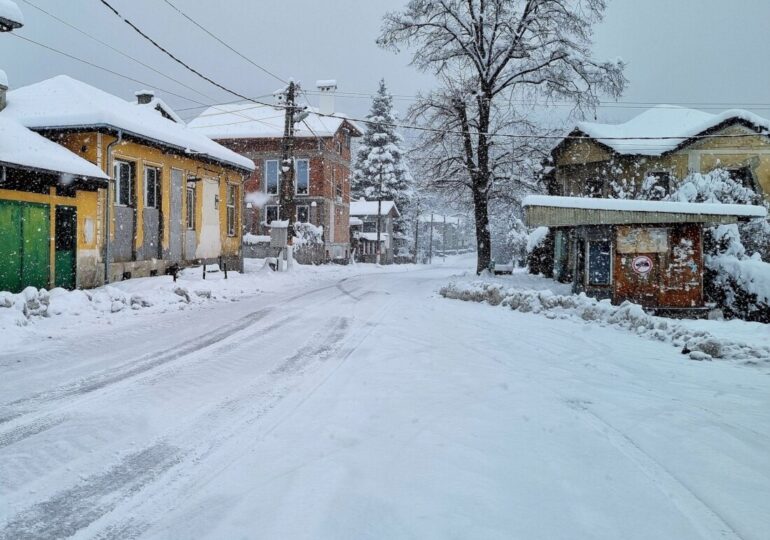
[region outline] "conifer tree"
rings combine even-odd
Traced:
[[[358,147],[351,183],[351,193],[354,200],[362,197],[368,200],[394,200],[400,212],[404,212],[409,204],[411,189],[408,172],[405,166],[402,149],[403,139],[396,131],[392,95],[388,92],[384,79],[380,81],[378,90],[372,101],[370,113],[366,118],[367,122],[364,135]]]

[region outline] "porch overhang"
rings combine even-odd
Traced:
[[[526,223],[529,227],[560,227],[602,225],[661,224],[697,223],[706,224],[730,224],[767,217],[767,210],[762,206],[700,203],[686,203],[662,201],[648,201],[549,196],[530,196],[523,200]]]

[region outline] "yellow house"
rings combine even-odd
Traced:
[[[106,187],[108,178],[99,168],[64,148],[31,131],[0,111],[0,291],[18,292],[28,286],[43,288],[63,287],[70,288],[91,283],[89,268],[93,267],[98,250],[97,233],[98,214],[97,210],[98,190]]]
[[[97,223],[95,256],[90,268],[94,279],[77,284],[86,287],[128,278],[163,274],[172,267],[201,263],[224,262],[231,268],[241,268],[242,208],[242,182],[255,169],[252,161],[189,129],[167,105],[147,91],[138,92],[136,101],[128,102],[67,76],[60,76],[9,92],[7,113],[29,128],[56,142],[99,168],[110,176],[108,188],[99,190],[96,203]]]
[[[552,150],[553,167],[548,178],[550,192],[554,195],[612,197],[622,192],[637,193],[645,179],[653,177],[658,185],[671,192],[688,173],[706,173],[718,168],[726,169],[740,182],[770,198],[770,121],[746,111],[732,110],[717,114],[661,104],[622,124],[603,124],[582,122]]]

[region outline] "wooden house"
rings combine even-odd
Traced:
[[[689,313],[704,310],[703,278],[704,274],[703,229],[705,225],[728,224],[767,216],[766,208],[757,206],[666,202],[548,196],[529,196],[524,201],[527,225],[531,227],[549,227],[553,235],[554,278],[564,282],[571,282],[575,293],[583,292],[592,297],[611,300],[614,305],[628,300],[655,311]]]
[[[44,136],[91,163],[110,176],[110,184],[100,188],[95,202],[96,214],[90,278],[78,285],[88,287],[123,279],[161,274],[176,266],[223,260],[232,268],[239,268],[241,256],[243,181],[255,168],[251,161],[190,129],[162,102],[147,92],[140,92],[136,101],[126,101],[68,76],[60,76],[9,92],[6,113],[25,126]]]
[[[394,235],[394,221],[401,216],[394,201],[390,200],[386,201],[366,200],[362,198],[350,203],[350,212],[351,220],[358,219],[360,224],[351,225],[351,239],[354,243],[356,260],[363,262],[375,262],[378,250],[377,245],[377,232],[379,221],[380,239],[380,263],[385,264],[390,264],[394,261],[396,242]]]
[[[618,124],[580,122],[551,152],[551,167],[544,172],[549,194],[562,196],[634,198],[648,178],[658,186],[660,198],[675,190],[678,183],[690,173],[707,173],[718,168],[726,169],[742,184],[770,197],[770,121],[748,111],[730,110],[717,114],[667,105],[660,105],[646,111],[626,122]]]

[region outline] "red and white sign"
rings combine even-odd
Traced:
[[[634,272],[641,275],[647,275],[652,271],[653,267],[653,260],[648,256],[644,255],[640,255],[635,257],[632,261],[631,266]]]

